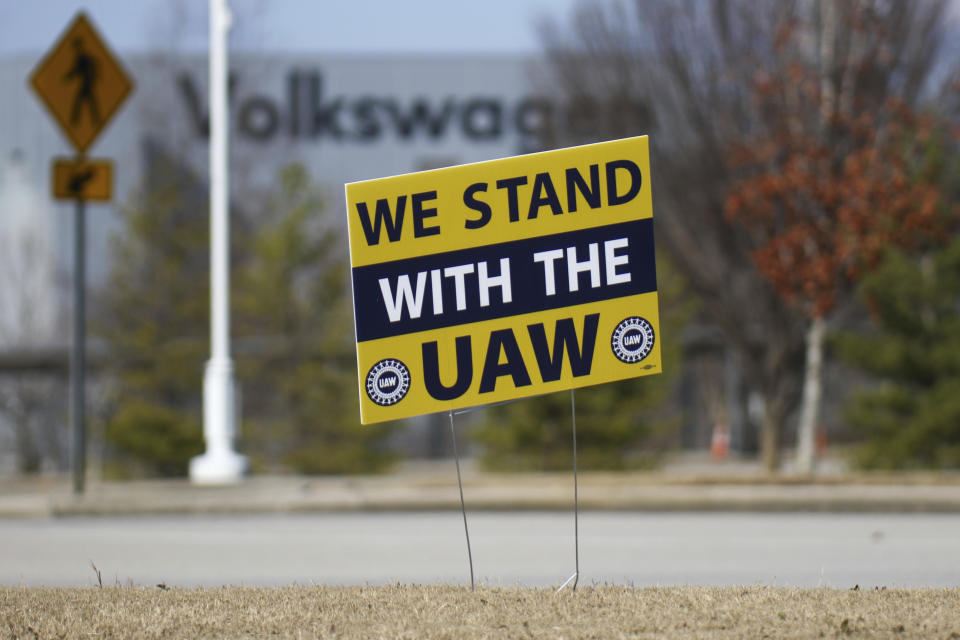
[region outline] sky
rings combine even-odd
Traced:
[[[546,17],[564,22],[577,0],[485,0],[474,2],[443,0],[229,0],[236,21],[230,44],[233,50],[273,51],[280,53],[490,53],[535,53],[540,47],[536,24]],[[207,45],[207,0],[199,0],[63,0],[0,0],[0,56],[44,53],[82,6],[113,49],[118,52],[140,52],[175,47],[181,50],[204,51]]]

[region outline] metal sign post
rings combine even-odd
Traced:
[[[86,240],[85,201],[81,195],[75,198],[74,268],[73,289],[73,352],[71,360],[71,400],[74,441],[72,455],[73,479],[74,492],[81,495],[84,491],[86,450],[85,393],[85,292]]]
[[[84,154],[113,116],[133,88],[133,83],[82,11],[74,19],[30,77],[30,83],[78,154],[75,159],[56,159],[52,171],[52,193],[55,198],[75,201],[72,356],[71,361],[71,409],[73,440],[72,464],[74,492],[79,495],[84,492],[86,442],[85,405],[85,295],[86,241],[85,204],[87,200],[109,200],[111,196],[112,166],[108,160],[86,160]]]

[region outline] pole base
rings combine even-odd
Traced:
[[[239,483],[248,471],[248,462],[246,457],[231,450],[224,450],[217,452],[207,452],[190,460],[189,471],[191,483],[199,485],[223,485]]]
[[[190,460],[189,475],[194,484],[219,485],[239,482],[248,470],[248,463],[246,457],[236,452],[234,446],[236,427],[235,386],[233,375],[233,362],[228,358],[211,358],[207,363],[204,376],[204,438],[207,452]]]

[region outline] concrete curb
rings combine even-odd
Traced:
[[[402,474],[327,478],[255,476],[236,485],[219,487],[196,487],[185,481],[92,482],[84,496],[74,496],[66,479],[32,485],[23,481],[10,486],[0,483],[0,517],[15,518],[94,516],[130,516],[172,514],[219,514],[418,510],[460,509],[455,473]],[[580,507],[585,510],[658,511],[716,511],[925,512],[960,513],[960,478],[950,475],[886,477],[839,477],[805,481],[789,478],[727,477],[672,477],[654,473],[585,473],[580,475]],[[572,508],[572,477],[568,474],[493,474],[469,473],[464,479],[464,493],[468,510],[564,510]]]

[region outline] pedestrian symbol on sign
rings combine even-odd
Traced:
[[[82,38],[78,37],[73,40],[73,46],[75,53],[74,61],[70,69],[64,77],[65,81],[76,83],[77,87],[71,110],[71,124],[76,125],[80,123],[81,111],[84,104],[88,105],[90,116],[95,124],[100,124],[100,116],[94,86],[97,79],[97,60],[84,49]]]
[[[127,97],[133,86],[132,81],[97,32],[85,14],[80,13],[32,74],[30,80],[32,86],[77,152],[83,154],[95,140]]]

